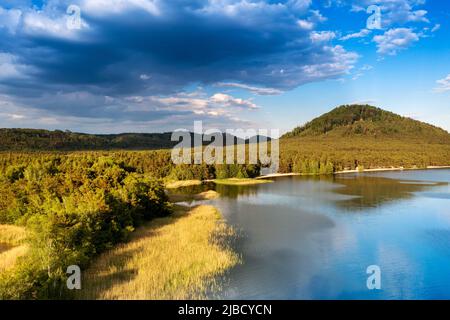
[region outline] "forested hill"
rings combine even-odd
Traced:
[[[101,150],[149,150],[166,149],[171,148],[176,145],[179,141],[171,141],[172,132],[160,133],[133,133],[111,134],[99,135],[101,134],[89,134],[58,130],[52,131],[37,129],[0,129],[0,151],[68,151]],[[248,141],[223,133],[224,142],[230,138],[235,140],[235,144],[248,143]],[[209,144],[211,140],[205,139],[204,144]],[[194,134],[191,132],[191,143],[194,139]]]
[[[57,130],[53,131],[34,129],[0,129],[0,150],[18,150],[22,151],[35,150],[97,150],[120,149],[158,149],[169,148],[177,143],[171,141],[171,133],[157,133],[153,134],[141,133],[128,133],[112,135],[98,135],[78,133]]]
[[[408,141],[411,139],[424,141],[432,143],[450,143],[450,134],[446,131],[440,128],[387,111],[368,105],[345,105],[336,108],[329,112],[299,127],[284,135],[283,138],[300,137],[310,137],[326,135],[326,136],[343,137],[366,136],[366,137],[404,139]]]

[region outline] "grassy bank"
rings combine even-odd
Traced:
[[[177,188],[193,186],[199,185],[203,184],[201,180],[181,180],[179,181],[174,181],[168,182],[165,184],[165,188],[169,189],[173,189]]]
[[[13,268],[18,258],[25,255],[28,250],[28,246],[24,244],[26,236],[26,232],[24,228],[19,227],[11,225],[0,225],[0,273],[7,270]]]
[[[15,246],[19,245],[23,243],[26,237],[26,233],[25,228],[12,225],[0,225],[0,243],[10,244],[11,245]]]
[[[168,193],[169,200],[174,203],[179,202],[190,201],[194,201],[211,200],[216,199],[220,196],[219,193],[213,190],[209,190],[207,191],[192,195],[193,194],[179,193]]]
[[[190,209],[178,207],[172,216],[157,219],[138,229],[132,234],[130,242],[118,246],[100,256],[85,273],[82,290],[77,298],[86,299],[194,299],[204,298],[205,291],[212,288],[218,289],[214,278],[239,262],[238,256],[223,244],[223,239],[232,235],[232,230],[220,220],[220,215],[214,207],[203,205]]]
[[[228,179],[217,179],[213,180],[215,184],[226,185],[253,185],[269,183],[273,182],[272,180],[262,179],[242,178],[230,178]]]

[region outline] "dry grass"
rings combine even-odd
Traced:
[[[252,185],[270,183],[274,181],[272,180],[262,179],[242,178],[244,179],[238,178],[230,178],[228,179],[217,179],[213,181],[217,184],[226,185]]]
[[[25,228],[12,225],[0,225],[0,243],[4,243],[12,245],[17,245],[22,244],[26,237],[26,233]]]
[[[219,193],[213,190],[207,190],[209,191],[202,192],[198,194],[194,195],[194,199],[197,200],[211,200],[215,199],[219,197]]]
[[[204,200],[212,200],[217,198],[220,196],[219,193],[213,190],[207,190],[209,191],[202,192],[194,195],[190,194],[188,194],[168,193],[169,201],[172,202],[176,202],[191,201],[195,200],[199,201]]]
[[[214,207],[203,205],[189,210],[180,208],[170,217],[156,219],[144,227],[137,230],[130,242],[119,246],[112,250],[100,256],[86,272],[83,282],[83,287],[78,298],[85,299],[190,299],[205,298],[205,292],[212,288],[217,288],[215,278],[240,261],[238,256],[223,244],[222,240],[232,235],[232,230],[225,223],[220,220],[220,215]]]
[[[24,228],[11,225],[0,225],[0,273],[13,267],[18,257],[25,255],[28,249],[28,246],[23,244],[26,237],[26,232]]]
[[[185,180],[181,181],[176,181],[168,182],[164,185],[167,189],[171,189],[183,187],[193,186],[202,184],[202,181],[198,180]]]
[[[26,245],[23,245],[19,246],[13,247],[6,251],[0,253],[0,273],[9,269],[13,268],[18,258],[25,255],[26,254],[28,250],[28,246]]]

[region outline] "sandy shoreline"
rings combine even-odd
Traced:
[[[253,179],[263,179],[277,177],[294,176],[299,176],[302,174],[296,173],[274,173],[276,174],[271,174],[260,176]]]
[[[429,166],[425,168],[409,168],[399,167],[379,168],[359,170],[358,169],[354,170],[346,170],[334,172],[335,175],[340,174],[356,173],[367,172],[374,172],[397,171],[405,171],[420,170],[443,169],[450,169],[450,166]],[[258,177],[255,179],[260,179],[280,177],[293,176],[300,176],[303,174],[297,173],[278,173],[274,174],[271,174]]]
[[[374,172],[395,171],[412,171],[421,170],[442,169],[449,169],[450,167],[450,166],[429,166],[425,168],[412,168],[396,167],[384,168],[366,169],[359,171],[361,170],[346,170],[335,172],[334,174],[358,173],[361,172]]]

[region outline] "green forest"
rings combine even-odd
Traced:
[[[164,191],[163,185],[159,180],[139,174],[136,169],[114,158],[93,155],[60,157],[61,156],[34,156],[15,158],[20,163],[2,168],[0,212],[0,222],[4,224],[13,224],[26,227],[29,232],[29,253],[20,259],[17,266],[11,270],[0,274],[0,298],[7,299],[63,298],[67,294],[64,290],[67,266],[72,265],[86,266],[92,257],[126,239],[135,228],[146,220],[170,214],[171,208]]]
[[[0,153],[0,224],[12,224],[25,227],[29,232],[30,253],[20,259],[18,266],[9,271],[0,273],[0,299],[67,298],[70,293],[65,288],[67,266],[72,265],[86,266],[93,257],[117,244],[126,240],[131,232],[145,221],[171,214],[171,205],[164,190],[164,178],[173,180],[226,178],[230,177],[247,178],[259,175],[259,167],[254,165],[224,165],[210,166],[206,165],[176,166],[171,163],[169,151],[155,151],[141,152],[126,151],[118,152],[27,153]]]
[[[171,214],[172,209],[163,184],[168,181],[199,179],[252,178],[259,176],[262,168],[261,164],[197,165],[173,165],[170,149],[134,151],[153,141],[153,146],[164,145],[170,135],[135,135],[136,142],[131,140],[132,134],[103,136],[21,129],[1,129],[0,155],[0,224],[25,227],[29,235],[27,241],[29,253],[19,259],[15,268],[0,273],[0,299],[70,298],[70,293],[65,288],[67,265],[87,266],[93,257],[121,242],[126,241],[131,233],[146,221]],[[419,168],[450,165],[450,135],[444,130],[373,107],[372,106],[341,106],[280,138],[280,172],[310,175],[329,174],[346,169],[392,167]],[[65,151],[76,148],[84,151]]]

